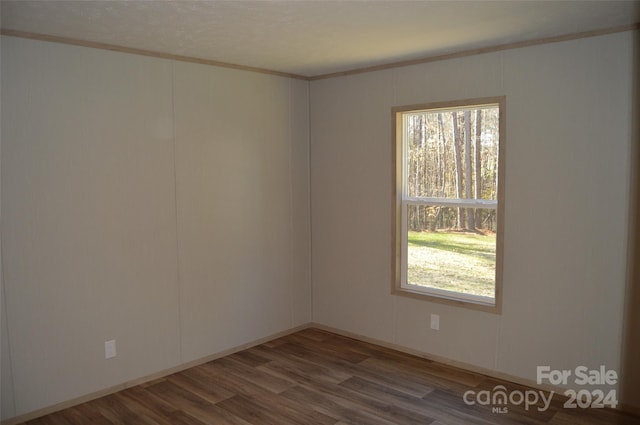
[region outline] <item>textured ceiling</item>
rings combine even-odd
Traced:
[[[1,2],[2,28],[128,47],[309,76],[313,76],[509,43],[616,27],[640,22],[640,1],[429,1],[425,0],[345,1],[243,1],[100,1],[92,0],[58,1],[3,1]]]

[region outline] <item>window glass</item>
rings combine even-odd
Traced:
[[[394,291],[411,295],[423,295],[432,299],[466,303],[496,311],[499,307],[502,256],[501,249],[502,188],[504,183],[504,97],[476,101],[394,108],[396,171],[396,213],[395,217],[396,241]]]

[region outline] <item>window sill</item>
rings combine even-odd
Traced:
[[[407,297],[415,299],[420,299],[424,301],[432,302],[486,312],[496,314],[501,314],[500,298],[498,295],[493,303],[456,298],[455,296],[447,297],[449,296],[431,294],[424,291],[401,287],[393,287],[391,294],[395,295]]]

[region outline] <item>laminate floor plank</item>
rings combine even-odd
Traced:
[[[149,392],[142,388],[135,387],[114,394],[133,411],[146,416],[152,419],[159,424],[163,425],[172,423],[167,419],[179,411],[171,404],[165,402],[161,402],[154,398]]]
[[[281,425],[304,425],[308,424],[321,425],[333,425],[336,421],[329,416],[321,412],[316,411],[306,406],[302,408],[294,403],[281,401],[279,409],[270,409],[270,400],[262,400],[255,398],[249,398],[239,395],[218,404],[219,407],[228,411],[254,425],[268,424]]]
[[[218,404],[220,408],[228,411],[234,415],[239,417],[251,424],[266,424],[297,425],[297,422],[290,420],[281,414],[280,410],[275,411],[271,411],[255,404],[252,400],[239,395],[237,395]]]
[[[293,379],[299,382],[300,381],[337,384],[351,377],[351,375],[324,367],[313,362],[309,362],[298,358],[285,358],[278,360],[274,360],[264,365],[259,366],[258,369],[263,370],[268,373],[276,372],[277,376],[281,376],[287,379]]]
[[[280,378],[264,372],[257,367],[250,367],[239,361],[232,358],[223,358],[215,362],[216,366],[221,368],[227,373],[249,381],[254,385],[261,387],[276,394],[286,390],[296,385],[294,380]]]
[[[429,412],[436,421],[440,421],[449,425],[495,425],[500,423],[500,415],[495,415],[490,418],[485,418],[484,412],[476,407],[466,405],[460,397],[441,390],[435,390],[423,398],[423,400]],[[520,423],[514,421],[513,424]]]
[[[224,366],[219,365],[217,359],[216,361],[209,364],[202,365],[201,369],[211,374],[211,379],[215,381],[217,385],[229,391],[233,390],[236,394],[236,400],[228,403],[224,403],[225,400],[216,404],[217,406],[224,407],[231,412],[235,412],[238,405],[239,401],[246,401],[247,406],[252,406],[254,410],[268,411],[273,410],[276,405],[278,410],[287,411],[289,416],[300,417],[305,417],[299,422],[311,421],[320,424],[332,424],[336,421],[322,417],[312,410],[304,406],[291,403],[287,400],[279,397],[278,393],[282,392],[280,388],[275,392],[255,383],[252,378],[243,376],[235,369],[227,373],[223,373],[217,368],[220,366],[224,370]],[[259,366],[255,370],[265,375],[282,382],[286,382],[291,381],[290,377],[284,375],[270,374],[262,370],[263,366]],[[288,384],[286,390],[295,387]]]
[[[172,400],[167,401],[160,397],[149,391],[148,388],[153,388],[154,386],[167,381],[163,380],[161,381],[156,381],[153,386],[137,386],[123,391],[119,393],[124,397],[138,402],[148,408],[152,410],[157,414],[164,418],[170,417],[180,411],[179,409]]]
[[[640,425],[640,417],[610,409],[568,409],[564,407],[565,397],[557,393],[547,407],[541,401],[528,407],[521,404],[507,403],[501,412],[494,405],[466,403],[463,395],[468,391],[493,393],[502,389],[508,394],[534,390],[527,387],[463,370],[427,359],[317,329],[309,328],[250,348],[143,384],[26,422],[32,425],[343,425]]]
[[[335,334],[320,329],[314,328],[308,328],[284,337],[289,340],[293,335],[293,337],[298,336],[302,336],[308,339],[314,340],[320,342],[326,341],[328,339],[332,338]]]
[[[450,370],[442,365],[436,365],[430,360],[404,354],[390,356],[386,354],[378,357],[370,356],[360,361],[356,366],[335,356],[330,352],[326,352],[297,344],[293,349],[286,345],[281,345],[279,349],[292,351],[296,355],[302,358],[315,359],[318,363],[327,364],[338,370],[343,370],[347,373],[355,375],[371,376],[374,369],[368,366],[372,362],[381,365],[391,365],[393,370],[388,372],[388,366],[384,373],[378,374],[378,378],[386,379],[391,371],[395,375],[402,372],[405,383],[410,382],[423,389],[425,393],[431,391],[438,377],[446,376],[442,382],[446,383],[445,387],[458,386],[466,391],[471,386],[476,386],[484,377],[468,372],[464,372],[459,369]]]
[[[305,404],[324,414],[334,417],[338,420],[349,424],[372,425],[389,425],[398,423],[384,419],[373,413],[358,406],[347,400],[342,400],[338,398],[327,395],[315,389],[310,389],[302,387],[298,387],[291,390],[286,391],[280,395],[294,402]]]
[[[571,425],[575,424],[586,425],[640,425],[640,417],[622,412],[616,411],[609,409],[564,409],[557,412],[549,422],[552,425]]]
[[[270,359],[266,357],[261,356],[255,353],[248,349],[228,356],[228,358],[236,360],[245,364],[251,367],[256,367],[266,363],[270,361]]]
[[[68,420],[64,418],[64,414],[61,412],[56,412],[54,413],[42,418],[37,418],[26,423],[32,425],[73,425]]]
[[[352,376],[358,376],[405,391],[413,395],[422,396],[433,390],[433,387],[410,376],[406,376],[406,379],[399,380],[385,372],[379,372],[373,369],[363,365],[364,361],[359,364],[352,364],[348,362],[315,352],[305,347],[284,344],[277,347],[277,352],[284,353],[287,358],[292,361],[311,363],[323,368],[328,369],[334,373],[340,372],[343,377],[340,382]]]
[[[328,355],[353,363],[358,363],[370,357],[369,355],[356,351],[351,350],[344,346],[343,342],[337,342],[330,338],[318,342],[316,339],[310,339],[303,335],[295,334],[289,337],[289,342],[298,345],[308,347],[314,351]]]
[[[425,358],[416,356],[389,348],[380,346],[367,342],[335,334],[331,334],[331,338],[326,341],[326,344],[333,345],[341,349],[359,353],[370,357],[400,362],[406,364],[414,364],[420,367],[427,363],[433,363],[433,361]]]
[[[200,365],[181,372],[177,375],[185,379],[184,380],[207,394],[207,399],[212,402],[215,403],[231,397],[235,395],[235,391],[230,391],[217,384],[216,380],[212,378],[212,375],[205,365]]]
[[[231,397],[235,394],[222,388],[210,380],[197,380],[183,373],[179,373],[167,377],[167,381],[203,399],[212,404],[214,404]]]
[[[314,411],[305,406],[292,403],[285,399],[279,397],[280,393],[274,393],[263,388],[259,387],[248,389],[249,381],[237,376],[235,377],[224,376],[219,378],[221,384],[229,388],[234,387],[238,389],[237,394],[247,400],[251,400],[255,404],[259,404],[263,410],[269,410],[276,406],[281,410],[295,411],[301,414],[306,414]],[[330,420],[328,421],[320,417],[315,417],[313,422],[324,423],[334,423]],[[285,379],[290,379],[290,376],[286,376],[282,374],[271,374],[272,376]],[[284,391],[293,390],[299,387],[297,385],[294,387],[290,387]],[[261,366],[258,369],[265,367]]]
[[[93,401],[92,403],[102,415],[108,419],[112,424],[123,425],[129,424],[136,425],[159,425],[155,421],[148,417],[145,417],[132,410],[127,404],[122,402],[120,398],[115,394],[112,394]]]
[[[167,417],[167,422],[173,425],[207,425],[211,422],[205,422],[201,421],[194,417],[187,414],[187,413],[180,411],[176,411]]]
[[[221,409],[215,404],[209,402],[202,398],[179,387],[168,381],[163,383],[159,383],[146,389],[148,391],[164,402],[174,406],[176,410],[194,418],[198,421],[203,422],[207,424],[212,423],[224,425],[246,425],[246,422],[237,417],[228,414]],[[175,411],[170,415],[177,415]]]
[[[508,415],[509,421],[518,417],[518,423],[535,425],[540,424],[547,424],[562,406],[561,401],[554,397],[549,405],[545,407],[545,402],[540,395],[540,390],[533,390],[530,388],[519,385],[490,380],[496,385],[488,386],[483,383],[475,388],[475,392],[487,390],[492,394],[496,391],[502,391],[507,394],[511,394],[517,392],[527,397],[526,392],[533,391],[538,399],[537,403],[532,403],[534,399],[530,399],[531,403],[527,404],[523,402],[519,404],[509,403],[505,406],[508,410]],[[491,406],[478,406],[476,407],[492,417],[496,415],[491,410]],[[551,395],[546,391],[543,396],[547,400]]]
[[[232,392],[236,395],[241,395],[247,397],[265,397],[270,394],[277,394],[288,388],[292,387],[292,384],[282,388],[278,388],[277,392],[273,391],[255,383],[254,377],[246,377],[228,370],[227,368],[216,363],[207,363],[201,367],[205,373],[209,373],[212,380],[220,387],[227,391]],[[264,366],[261,366],[255,369],[265,375],[269,375],[275,379],[279,379],[285,383],[289,378],[285,376],[275,376],[260,369]]]
[[[344,402],[348,403],[351,410],[366,411],[375,417],[379,417],[393,422],[391,423],[430,423],[432,419],[416,409],[407,409],[403,406],[391,403],[386,399],[380,399],[365,393],[347,387],[330,382],[322,381],[302,375],[296,375],[299,385],[286,393],[297,392],[315,392],[317,397],[327,400],[331,400],[338,405]],[[268,368],[274,368],[276,361],[261,367]],[[279,372],[282,373],[287,373],[286,368],[287,365],[283,365]]]
[[[508,391],[515,391],[515,390],[523,392],[532,390],[531,388],[520,384],[508,382],[486,376],[485,379],[474,389],[479,390],[493,390],[497,387],[501,386],[507,388]],[[563,405],[567,398],[559,392],[555,392],[550,405],[557,410],[563,407]],[[549,391],[544,391],[545,397],[548,397]],[[543,404],[542,399],[537,406],[541,406]],[[534,390],[539,392],[541,390]]]
[[[403,383],[408,382],[414,382],[432,390],[437,389],[445,390],[462,396],[462,394],[471,388],[476,388],[476,385],[465,385],[455,381],[453,377],[449,379],[445,377],[431,375],[428,368],[420,369],[393,361],[387,359],[369,358],[361,363],[361,367],[365,369],[371,374],[375,374],[382,377],[393,377],[393,380]],[[424,395],[430,391],[426,391]]]
[[[353,377],[339,384],[340,386],[377,399],[384,400],[388,403],[410,410],[421,413],[425,413],[428,417],[427,405],[422,397],[413,396],[401,391],[394,390],[393,388],[375,383],[359,377]]]
[[[405,423],[428,424],[433,422],[433,418],[429,416],[421,409],[409,409],[404,406],[392,402],[387,398],[378,398],[369,394],[355,390],[341,384],[336,386],[322,385],[309,386],[308,389],[314,390],[332,398],[337,402],[348,401],[350,406],[359,410],[368,412],[393,423]]]
[[[92,424],[99,425],[111,425],[111,422],[98,411],[91,405],[87,403],[79,405],[76,409],[67,409],[59,413],[70,413],[73,418],[73,423],[81,425],[87,423],[89,420]]]

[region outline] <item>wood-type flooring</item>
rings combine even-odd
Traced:
[[[109,425],[113,424],[176,425],[214,424],[218,425],[367,424],[375,425],[404,424],[458,425],[472,424],[587,425],[640,425],[640,418],[611,409],[567,409],[563,407],[565,399],[557,396],[545,411],[542,402],[532,406],[509,404],[497,406],[465,403],[463,395],[467,392],[493,391],[496,386],[503,385],[508,393],[532,389],[317,329],[310,328],[186,370],[169,376],[26,422],[30,425]],[[493,411],[493,407],[506,408],[506,414]],[[472,393],[468,393],[467,400],[473,400]]]

